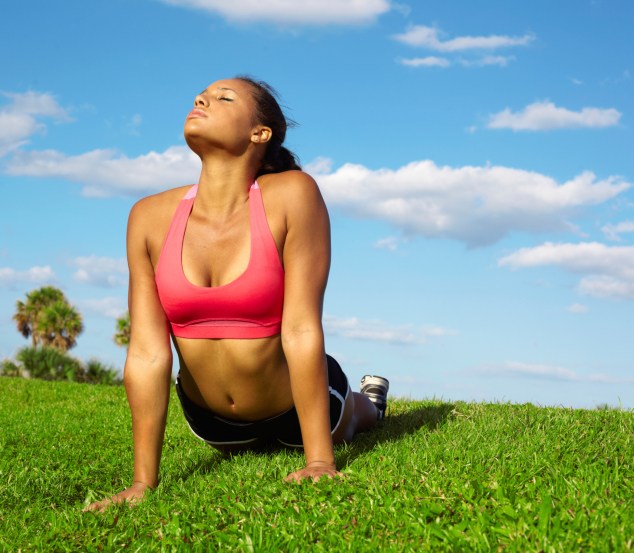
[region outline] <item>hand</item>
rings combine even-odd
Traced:
[[[330,478],[337,477],[341,477],[345,476],[341,472],[337,471],[335,464],[321,461],[314,461],[307,464],[305,468],[294,472],[290,474],[285,478],[285,482],[296,482],[298,483],[305,479],[310,478],[316,482],[323,476]]]
[[[124,490],[113,496],[91,504],[87,506],[83,509],[83,512],[87,512],[91,511],[102,512],[104,511],[113,504],[126,503],[133,505],[141,501],[147,491],[152,488],[143,482],[134,482],[132,486]]]

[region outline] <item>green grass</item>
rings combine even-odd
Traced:
[[[532,405],[454,403],[439,401],[392,401],[390,417],[375,431],[359,436],[353,444],[336,448],[337,461],[347,478],[299,485],[282,483],[283,477],[303,464],[300,452],[283,450],[225,458],[192,436],[187,428],[175,397],[171,401],[163,456],[161,485],[145,502],[133,508],[118,505],[103,514],[81,513],[83,505],[119,490],[130,482],[132,466],[130,419],[123,388],[0,377],[0,551],[153,551],[157,550],[292,551],[629,551],[633,546],[634,519],[629,502],[633,498],[634,411],[539,408]]]

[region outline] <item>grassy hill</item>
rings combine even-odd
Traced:
[[[298,485],[282,483],[283,477],[303,464],[300,452],[283,450],[225,458],[195,438],[187,428],[174,396],[170,405],[159,487],[145,502],[133,508],[118,505],[103,514],[81,513],[84,505],[129,485],[132,473],[131,429],[124,388],[4,377],[0,379],[0,551],[121,551],[187,550],[278,551],[624,551],[633,549],[634,521],[631,504],[634,493],[634,411],[540,408],[532,405],[486,404],[440,401],[392,401],[390,415],[377,430],[361,436],[353,444],[335,449],[339,466],[347,476],[343,479]]]

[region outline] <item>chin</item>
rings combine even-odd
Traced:
[[[193,133],[189,133],[185,132],[184,135],[185,140],[189,148],[196,154],[200,157],[201,153],[208,144],[207,140],[199,135]]]

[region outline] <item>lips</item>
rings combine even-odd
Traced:
[[[194,109],[188,114],[187,119],[192,118],[206,117],[206,113],[203,111],[199,109]]]

